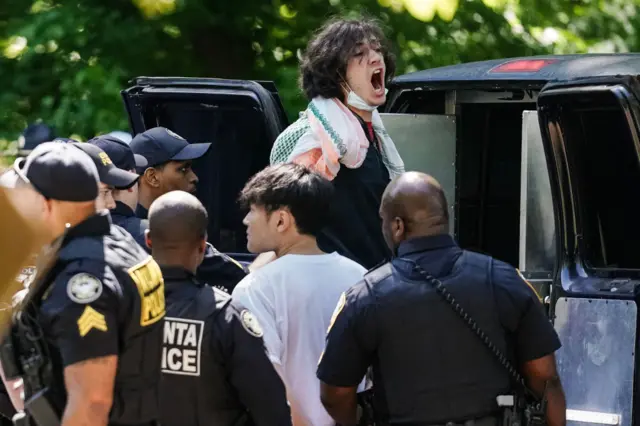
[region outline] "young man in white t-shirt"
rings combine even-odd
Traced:
[[[269,167],[255,175],[247,184],[241,193],[240,202],[250,209],[243,222],[247,226],[248,250],[253,253],[275,252],[276,259],[245,277],[233,290],[233,297],[253,312],[263,329],[263,337],[267,354],[285,383],[295,426],[329,426],[335,423],[321,404],[319,392],[320,385],[315,373],[319,359],[325,347],[325,337],[335,308],[343,292],[361,280],[366,270],[360,265],[336,253],[324,253],[317,247],[316,236],[324,226],[333,193],[331,182],[302,166],[293,164],[282,164]]]

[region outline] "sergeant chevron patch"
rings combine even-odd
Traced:
[[[80,336],[83,337],[87,335],[94,328],[98,330],[106,332],[108,329],[106,321],[104,315],[98,312],[89,306],[87,305],[84,310],[82,314],[77,321]]]

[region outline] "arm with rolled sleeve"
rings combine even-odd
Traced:
[[[216,334],[222,337],[221,347],[231,384],[237,392],[240,399],[249,412],[256,426],[291,426],[290,410],[287,404],[285,389],[279,376],[265,353],[262,338],[262,329],[258,319],[243,307],[232,302],[227,306],[225,313],[217,316],[217,326],[221,332]],[[218,346],[217,339],[214,343],[214,351]]]
[[[57,276],[52,286],[51,293],[43,300],[42,308],[43,316],[48,322],[54,343],[60,352],[64,369],[64,377],[68,398],[62,421],[63,426],[91,424],[98,425],[106,425],[113,400],[113,394],[118,358],[118,313],[121,306],[121,288],[113,273],[103,264],[86,261],[80,261],[70,265]]]
[[[560,426],[566,424],[566,402],[564,392],[557,371],[556,362],[554,354],[561,346],[558,336],[547,316],[536,292],[531,286],[514,268],[500,262],[494,262],[493,281],[496,292],[496,303],[498,307],[501,322],[513,337],[517,358],[520,365],[520,370],[525,378],[529,387],[540,396],[546,391],[546,397],[548,401],[546,416],[549,426]]]
[[[357,420],[357,387],[362,380],[368,368],[371,364],[377,343],[376,338],[376,326],[374,312],[374,306],[370,301],[370,290],[365,283],[361,282],[343,294],[336,308],[328,333],[325,350],[319,362],[317,376],[321,382],[321,399],[325,408],[337,423],[346,426],[355,424]]]

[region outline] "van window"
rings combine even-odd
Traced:
[[[640,269],[640,222],[637,208],[640,197],[640,164],[638,155],[626,117],[616,98],[610,93],[603,98],[588,104],[567,106],[561,110],[560,122],[570,160],[571,178],[579,189],[577,195],[580,207],[578,213],[580,222],[584,231],[582,248],[587,267],[600,268]]]

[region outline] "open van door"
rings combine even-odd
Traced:
[[[537,111],[523,111],[522,118],[522,137],[520,183],[520,215],[519,256],[518,267],[520,271],[534,287],[544,302],[548,303],[554,267],[556,263],[555,221],[552,194],[543,141]]]
[[[456,115],[406,114],[382,113],[381,118],[400,155],[404,162],[406,171],[417,171],[427,173],[435,177],[443,187],[446,196],[449,209],[450,223],[455,223],[456,136]]]
[[[218,250],[227,253],[240,260],[250,260],[254,257],[246,252],[246,230],[242,223],[243,215],[236,202],[237,196],[250,177],[268,165],[271,147],[276,138],[287,125],[287,119],[274,84],[270,82],[200,78],[141,77],[134,80],[134,86],[121,91],[134,135],[157,126],[163,126],[179,134],[191,143],[210,142],[213,146],[205,157],[194,162],[194,171],[199,176],[198,196],[209,212],[209,240]]]
[[[582,79],[550,84],[541,91],[538,98],[538,117],[548,165],[555,215],[557,261],[551,296],[551,312],[553,321],[563,346],[556,354],[561,379],[567,396],[567,424],[587,423],[631,426],[635,407],[634,396],[637,380],[636,358],[638,286],[640,282],[640,223],[637,206],[640,195],[640,86],[635,76],[622,76]]]

